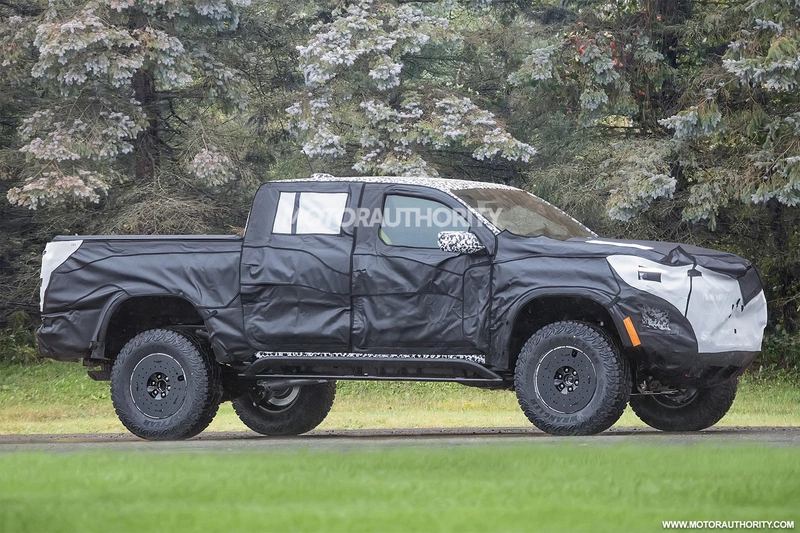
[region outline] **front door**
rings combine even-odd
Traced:
[[[367,224],[361,221],[353,261],[353,346],[355,351],[368,353],[439,354],[443,355],[484,353],[488,348],[488,318],[490,298],[491,261],[487,251],[470,254],[459,254],[440,250],[437,241],[439,231],[473,231],[482,239],[494,239],[490,231],[473,220],[473,227],[458,211],[464,212],[464,207],[446,193],[434,189],[410,186],[367,184],[361,205],[380,212],[380,216],[370,217]]]
[[[314,351],[337,352],[348,351],[350,345],[351,313],[350,297],[354,218],[346,215],[357,208],[362,185],[348,182],[280,182],[264,185],[258,192],[250,217],[243,247],[241,266],[241,293],[245,334],[249,343],[256,349],[268,351]]]

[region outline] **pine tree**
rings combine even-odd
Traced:
[[[306,45],[298,47],[306,87],[298,101],[287,109],[293,129],[303,142],[303,150],[310,158],[345,158],[357,173],[368,174],[438,175],[440,170],[452,175],[453,157],[435,160],[443,152],[452,156],[459,151],[466,151],[475,160],[484,161],[496,158],[527,163],[535,153],[534,148],[512,136],[499,118],[482,107],[469,88],[454,86],[445,77],[435,76],[436,63],[461,53],[464,47],[457,23],[463,9],[451,1],[394,3],[383,0],[360,0],[334,10],[331,22],[319,25]]]
[[[3,34],[18,36],[14,46],[28,49],[28,54],[36,59],[29,72],[42,95],[42,102],[30,109],[19,130],[27,160],[18,185],[8,192],[10,202],[36,209],[43,204],[85,200],[97,203],[115,182],[132,178],[139,183],[153,181],[163,165],[182,163],[199,182],[214,185],[228,181],[233,173],[230,157],[213,142],[213,135],[204,135],[204,128],[213,126],[216,117],[202,111],[213,106],[217,113],[230,112],[245,104],[239,72],[228,66],[227,58],[240,55],[234,38],[239,24],[239,9],[249,4],[249,0],[100,0],[92,1],[54,1],[36,10],[3,21]],[[189,130],[203,142],[187,142],[182,131]],[[6,56],[6,64],[15,65],[16,58]]]

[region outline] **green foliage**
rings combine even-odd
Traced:
[[[800,371],[800,335],[788,333],[783,326],[777,325],[773,333],[766,336],[762,346],[762,351],[754,363],[754,367],[769,369],[778,369],[783,371],[792,373],[796,376]]]
[[[28,314],[23,311],[16,311],[10,315],[10,327],[0,330],[0,363],[7,364],[28,365],[40,363],[42,359],[39,354],[35,339],[35,323]]]
[[[358,173],[392,175],[438,175],[437,165],[431,163],[431,152],[460,148],[479,161],[500,157],[510,161],[528,161],[536,150],[512,136],[497,117],[473,101],[474,95],[431,75],[425,57],[448,55],[458,57],[463,51],[457,6],[449,0],[415,6],[377,0],[362,0],[333,11],[333,21],[319,26],[307,45],[298,47],[307,90],[300,100],[287,109],[293,129],[303,142],[303,150],[309,157],[321,160],[346,157]],[[356,154],[347,154],[350,147],[355,147]]]
[[[177,0],[92,0],[80,2],[35,3],[36,9],[17,10],[25,15],[14,15],[0,23],[0,37],[12,50],[3,57],[17,81],[35,85],[39,99],[26,101],[26,116],[18,126],[14,145],[23,156],[15,159],[2,177],[15,182],[6,195],[11,203],[35,209],[46,204],[99,202],[114,184],[134,177],[141,182],[157,179],[163,182],[172,171],[211,187],[234,179],[232,170],[236,152],[227,153],[217,130],[246,103],[242,72],[234,67],[242,62],[236,39],[241,8],[249,5],[249,0],[214,0],[200,3]],[[176,136],[178,125],[184,130]]]

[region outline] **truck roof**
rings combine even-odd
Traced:
[[[408,176],[404,177],[396,176],[343,177],[338,177],[322,173],[315,173],[311,178],[291,180],[281,180],[279,181],[298,182],[336,182],[341,181],[373,183],[399,184],[425,186],[447,192],[456,190],[475,189],[497,189],[518,190],[517,188],[502,184],[443,178],[437,178],[418,176]]]

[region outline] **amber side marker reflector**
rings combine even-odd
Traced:
[[[633,346],[636,347],[642,344],[641,342],[630,317],[626,317],[623,321],[624,324]]]

